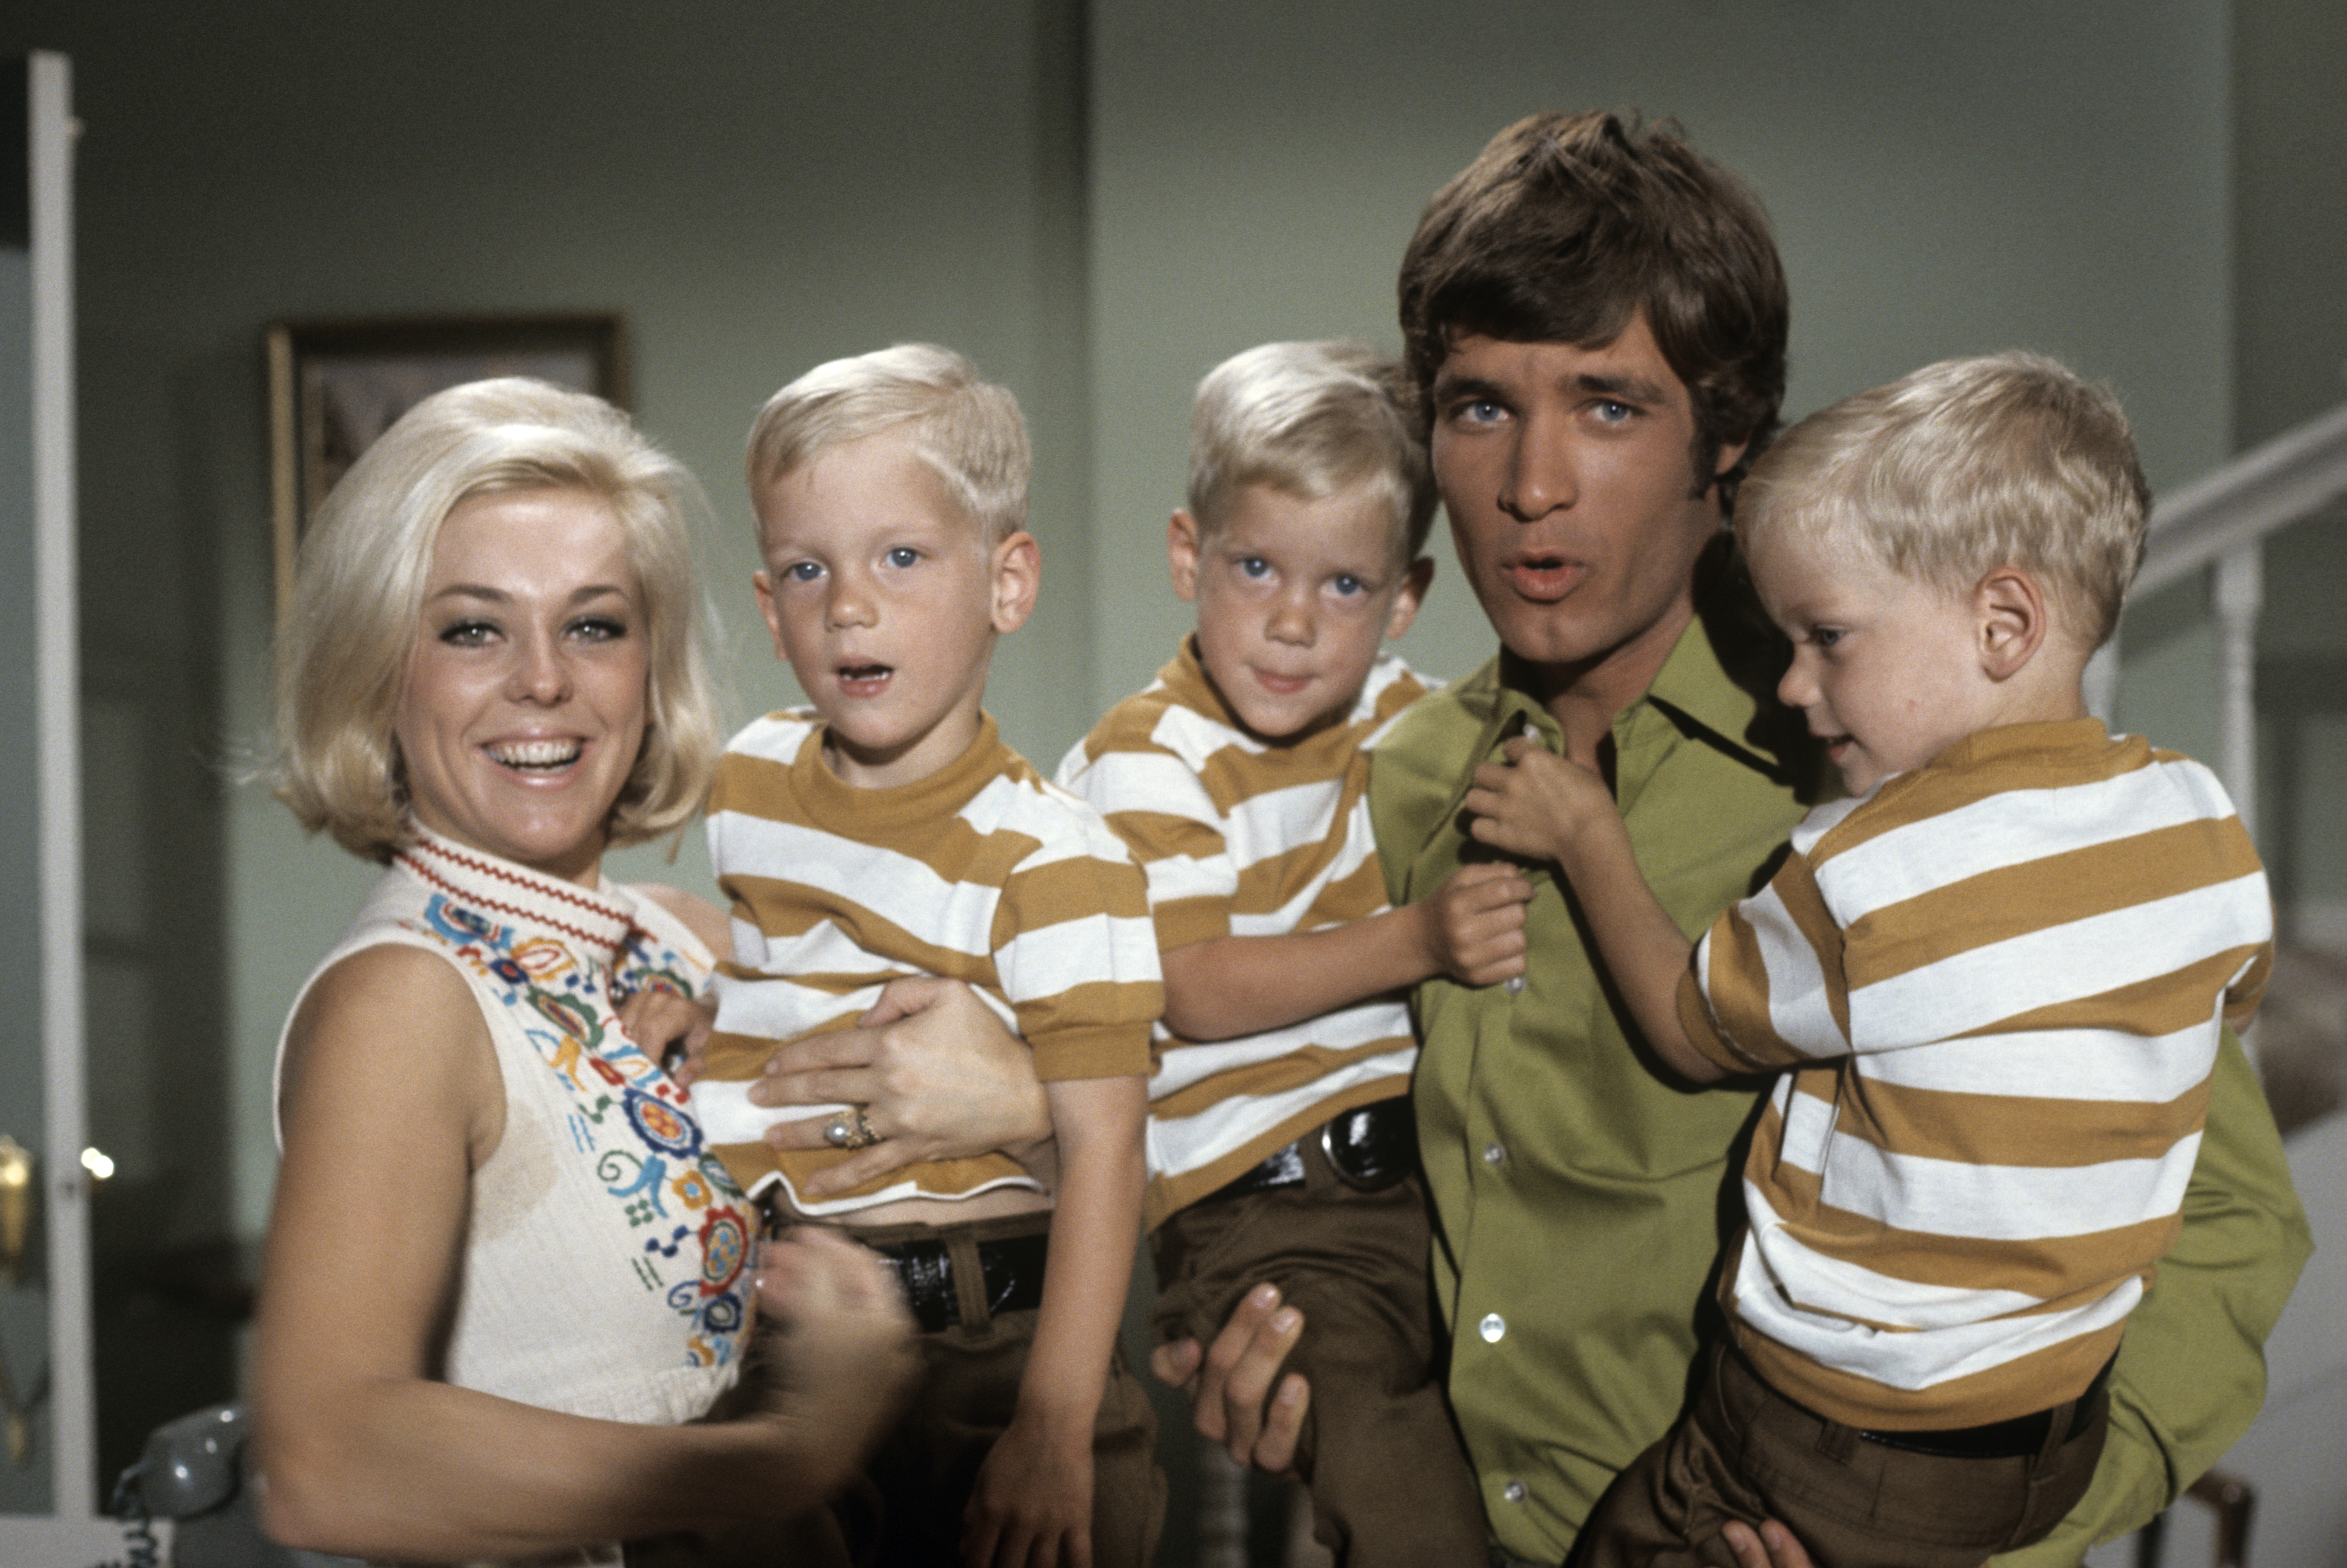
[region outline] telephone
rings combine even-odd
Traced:
[[[262,1536],[255,1517],[245,1460],[248,1418],[242,1405],[222,1403],[168,1422],[150,1434],[140,1460],[124,1471],[117,1482],[111,1512],[125,1522],[127,1561],[118,1568],[155,1568],[160,1560],[150,1520],[174,1520],[169,1563],[176,1568],[362,1568],[355,1560],[278,1546]]]

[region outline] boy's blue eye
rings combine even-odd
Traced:
[[[1249,556],[1239,559],[1235,564],[1240,574],[1250,579],[1258,579],[1267,576],[1271,570],[1270,564],[1261,557]]]
[[[913,547],[894,547],[887,551],[885,559],[889,565],[900,568],[909,567],[920,559],[920,552]]]
[[[1340,574],[1332,580],[1332,587],[1339,594],[1349,598],[1368,592],[1368,584],[1362,579],[1350,574]]]
[[[818,562],[808,561],[797,561],[785,568],[784,574],[788,580],[798,582],[808,582],[817,579],[822,574],[822,569]]]
[[[1819,627],[1812,630],[1811,640],[1821,649],[1831,649],[1838,643],[1844,634],[1841,629],[1829,627]]]

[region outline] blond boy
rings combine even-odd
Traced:
[[[881,1501],[875,1538],[856,1544],[884,1563],[1145,1564],[1162,1505],[1143,1390],[1112,1359],[1137,1227],[1148,1032],[1163,999],[1142,875],[1093,811],[1050,784],[1001,743],[980,705],[993,641],[1025,621],[1038,589],[1038,545],[1024,529],[1028,448],[1015,399],[948,350],[906,345],[816,367],[771,398],[751,433],[748,467],[764,568],[754,578],[760,611],[812,705],[753,722],[727,748],[709,806],[712,861],[734,908],[734,956],[720,971],[716,1028],[694,1096],[711,1143],[748,1192],[766,1194],[782,1215],[842,1224],[894,1262],[923,1327],[928,1379],[869,1471]],[[889,979],[921,972],[967,981],[1026,1039],[1046,1087],[1058,1149],[1057,1199],[1008,1156],[920,1163],[836,1195],[811,1193],[807,1179],[875,1139],[858,1106],[832,1107],[827,1152],[780,1153],[760,1139],[774,1116],[743,1097],[776,1042],[856,1023]]]
[[[1434,505],[1424,446],[1396,392],[1398,368],[1355,344],[1288,342],[1244,352],[1204,378],[1194,409],[1189,506],[1174,512],[1166,538],[1175,592],[1197,606],[1197,630],[1148,689],[1114,707],[1061,765],[1060,780],[1101,809],[1146,868],[1168,991],[1148,1124],[1150,1183],[1145,1211],[1161,1290],[1153,1324],[1160,1339],[1209,1338],[1253,1282],[1271,1280],[1309,1324],[1294,1364],[1310,1378],[1313,1406],[1296,1466],[1312,1491],[1319,1540],[1350,1566],[1481,1561],[1482,1515],[1432,1368],[1434,1321],[1426,1286],[1430,1240],[1407,1092],[1416,1051],[1401,989],[1439,972],[1485,984],[1522,972],[1523,877],[1506,866],[1473,867],[1421,906],[1388,908],[1367,811],[1368,745],[1426,685],[1380,645],[1411,623],[1431,575],[1421,548]]]
[[[1687,1079],[1779,1071],[1744,1171],[1745,1227],[1728,1246],[1719,1294],[1732,1333],[1680,1424],[1622,1475],[1581,1536],[1588,1563],[1696,1563],[1727,1520],[1780,1519],[1826,1564],[1968,1565],[2042,1537],[2086,1491],[2106,1431],[2106,1376],[2127,1317],[2178,1226],[2178,1204],[2193,1167],[2221,1022],[2246,1022],[2270,966],[2270,905],[2254,849],[2216,778],[2189,760],[2104,731],[2082,700],[2085,663],[2111,632],[2142,551],[2147,497],[2124,416],[2109,395],[2041,356],[2015,354],[1937,364],[1832,406],[1791,429],[1755,466],[1737,500],[1736,528],[1763,605],[1794,646],[1778,697],[1804,712],[1850,792],[1804,820],[1768,888],[1726,912],[1693,948],[1646,888],[1604,779],[1518,740],[1465,797],[1477,839],[1560,865],[1646,1041]]]

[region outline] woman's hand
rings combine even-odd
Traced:
[[[859,1104],[879,1142],[810,1179],[807,1195],[818,1197],[846,1190],[921,1161],[972,1157],[999,1150],[1018,1160],[1049,1186],[1055,1173],[1051,1156],[1051,1124],[1047,1102],[1026,1048],[967,986],[925,975],[893,980],[855,1029],[803,1039],[779,1047],[747,1095],[753,1103],[773,1107]],[[769,1126],[765,1141],[780,1149],[825,1149],[825,1118],[800,1118]]]
[[[780,1330],[767,1340],[776,1353],[763,1366],[760,1409],[802,1425],[844,1453],[859,1458],[876,1446],[920,1373],[912,1319],[894,1276],[876,1255],[834,1230],[808,1225],[760,1246],[755,1295],[763,1322]]]

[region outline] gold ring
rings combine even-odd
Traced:
[[[881,1136],[871,1125],[863,1108],[859,1106],[852,1108],[854,1129],[845,1146],[852,1149],[860,1149],[871,1146],[882,1141]]]

